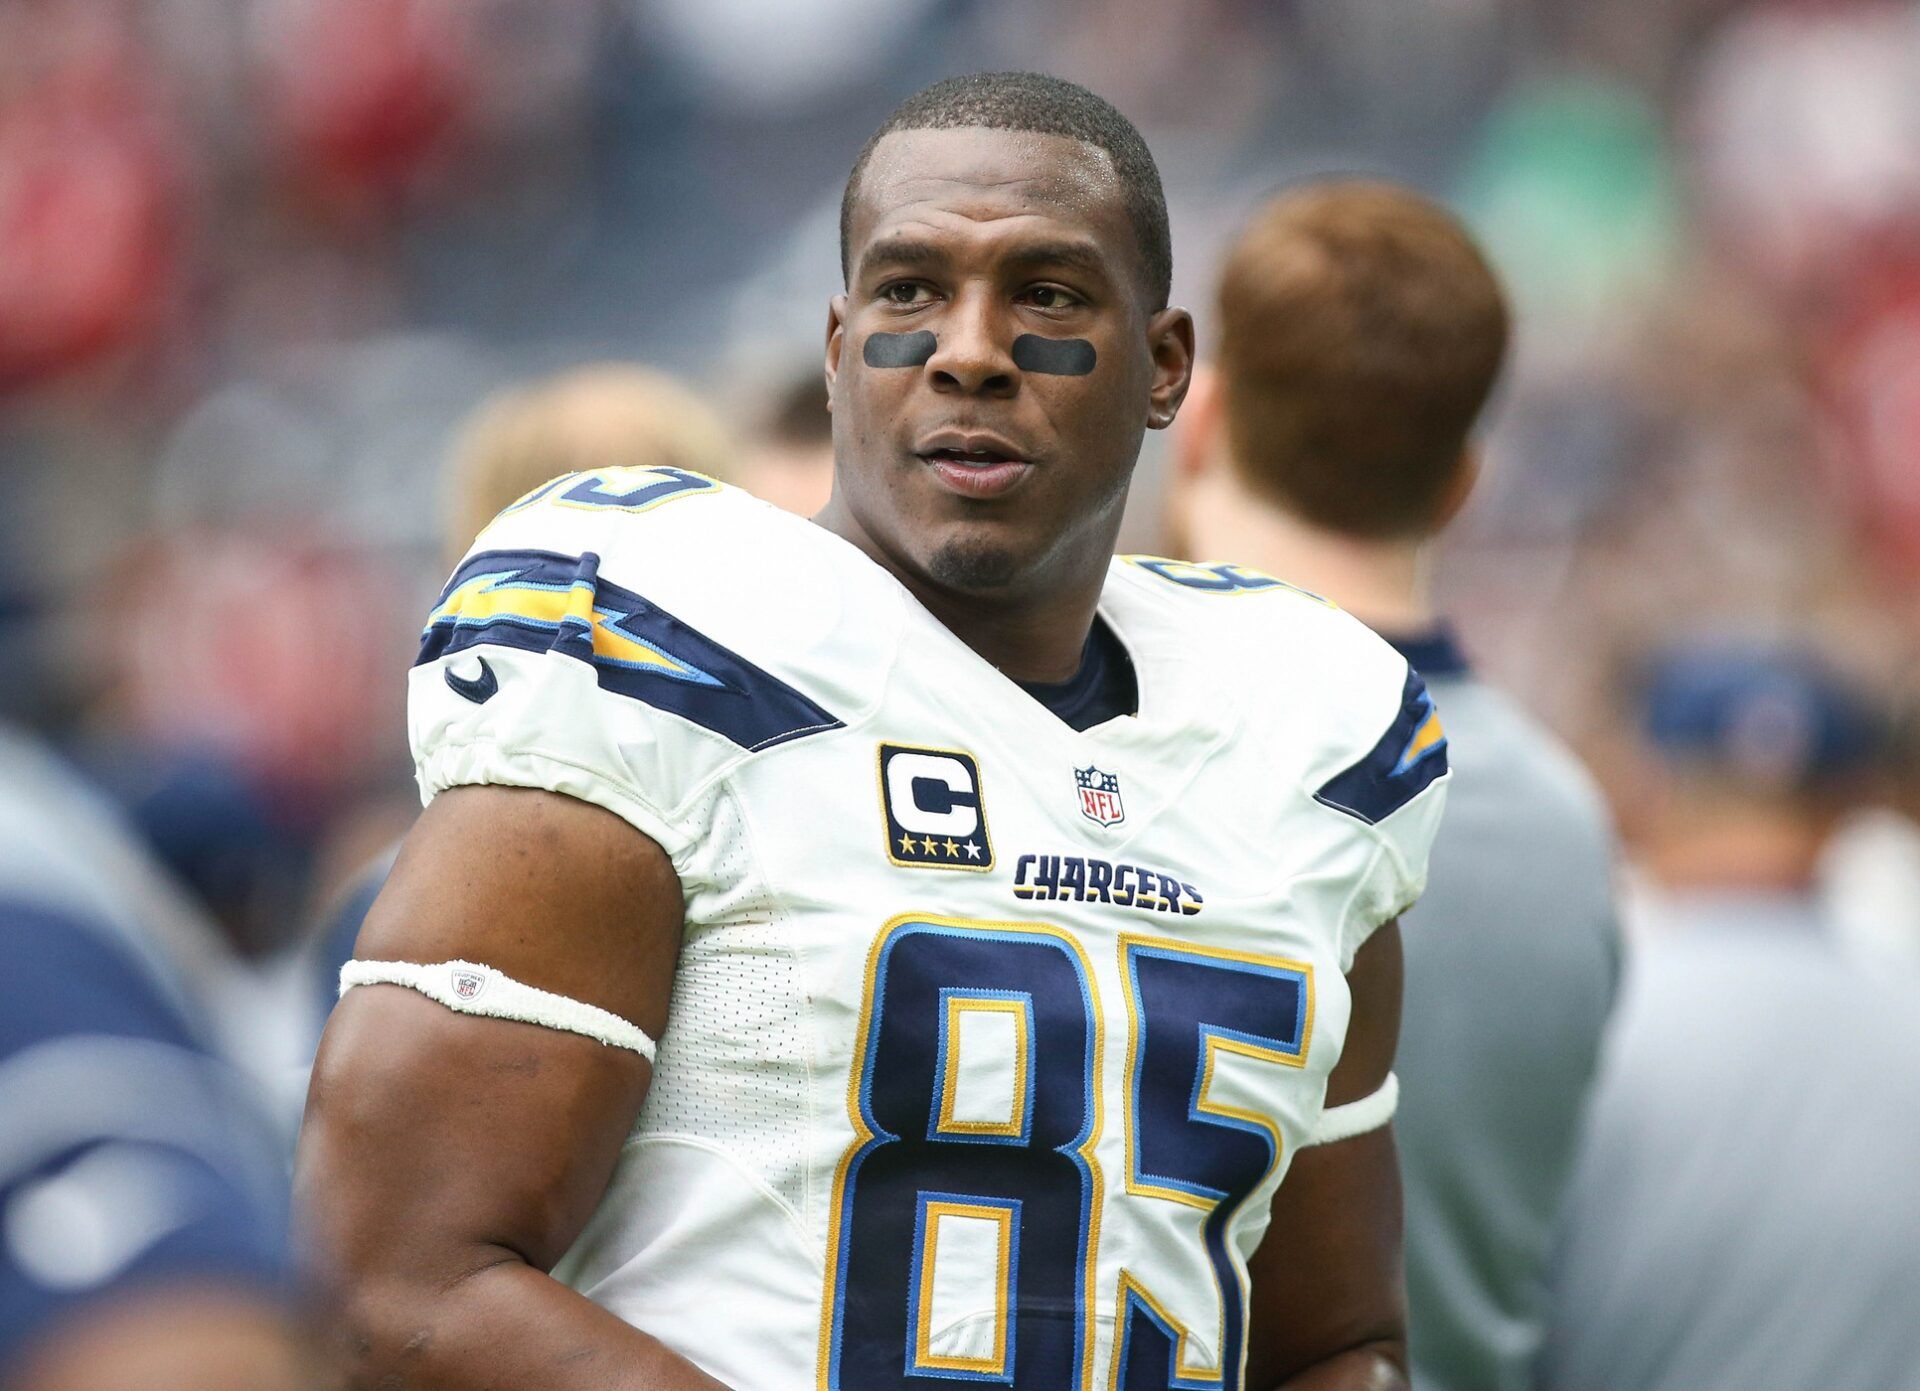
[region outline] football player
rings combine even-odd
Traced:
[[[682,469],[606,470],[554,479],[497,518],[447,583],[411,677],[410,720],[426,807],[362,933],[316,1067],[297,1188],[353,1310],[348,1345],[366,1385],[881,1389],[979,1380],[1022,1389],[1403,1386],[1398,1183],[1389,1125],[1399,989],[1397,914],[1417,897],[1444,790],[1445,742],[1422,685],[1395,651],[1329,604],[1249,569],[1110,556],[1143,431],[1173,422],[1194,361],[1191,317],[1167,304],[1171,256],[1159,176],[1136,130],[1084,88],[1028,73],[945,80],[898,107],[859,155],[844,196],[845,290],[829,307],[825,356],[838,462],[832,502],[810,523]]]
[[[1475,473],[1471,432],[1501,367],[1509,318],[1499,284],[1464,228],[1447,211],[1404,189],[1375,181],[1333,180],[1304,185],[1265,204],[1232,246],[1221,278],[1218,370],[1204,371],[1183,417],[1172,506],[1188,545],[1271,567],[1337,601],[1389,637],[1430,684],[1459,753],[1429,888],[1407,925],[1402,1066],[1407,1098],[1397,1124],[1407,1194],[1407,1244],[1414,1385],[1439,1391],[1524,1385],[1545,1331],[1547,1251],[1574,1163],[1575,1139],[1619,972],[1611,835],[1597,788],[1563,745],[1469,668],[1427,585],[1429,545],[1467,498]]]

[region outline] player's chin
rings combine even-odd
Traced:
[[[930,578],[949,591],[986,595],[1016,588],[1032,562],[1026,549],[990,527],[965,527],[941,538],[930,551],[925,568]]]

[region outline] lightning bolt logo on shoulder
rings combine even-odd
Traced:
[[[601,577],[601,558],[592,552],[571,556],[534,551],[488,551],[469,558],[453,576],[425,624],[417,666],[484,644],[571,659],[588,665],[601,689],[683,717],[753,751],[841,726],[841,722],[799,691],[640,595]],[[448,671],[447,685],[479,704],[494,693],[481,687],[497,680],[485,661],[479,680]]]

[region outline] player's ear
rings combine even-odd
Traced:
[[[828,395],[828,407],[831,412],[834,392],[836,386],[845,334],[848,297],[843,293],[830,298],[826,330],[824,366]]]
[[[1469,443],[1463,447],[1453,474],[1441,498],[1433,529],[1436,533],[1450,524],[1466,504],[1479,478],[1481,466],[1481,452],[1477,444]]]
[[[1190,312],[1177,307],[1169,307],[1154,315],[1147,325],[1148,341],[1154,367],[1146,420],[1149,429],[1166,429],[1180,411],[1190,385],[1196,359],[1194,323]]]

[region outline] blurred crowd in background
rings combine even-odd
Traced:
[[[826,298],[838,288],[837,201],[853,152],[893,101],[951,70],[1032,65],[1091,82],[1142,127],[1164,168],[1174,220],[1177,298],[1207,316],[1217,249],[1260,197],[1306,174],[1349,169],[1406,180],[1466,213],[1510,283],[1520,328],[1477,499],[1440,558],[1440,590],[1477,658],[1586,752],[1631,819],[1633,661],[1653,645],[1714,635],[1815,641],[1859,680],[1891,695],[1908,676],[1920,629],[1920,8],[1909,4],[1451,0],[1444,4],[860,0],[26,0],[0,10],[0,642],[6,714],[52,732],[124,802],[250,956],[278,949],[411,810],[400,695],[417,625],[445,573],[440,475],[463,420],[499,386],[583,361],[638,360],[678,372],[721,411],[740,465],[809,500],[801,459],[825,437],[817,369]],[[1124,543],[1158,549],[1156,436]]]
[[[1817,790],[1817,846],[1841,931],[1877,959],[1920,970],[1920,665],[1920,5],[1879,0],[1053,0],[14,0],[0,8],[0,715],[50,737],[124,813],[240,960],[218,1013],[228,1044],[270,1077],[299,1078],[323,1009],[295,964],[360,872],[401,834],[416,808],[404,733],[404,683],[422,619],[471,525],[443,481],[460,450],[512,437],[529,409],[578,415],[588,433],[675,419],[716,471],[801,512],[823,500],[831,449],[819,361],[827,298],[839,289],[837,204],[864,137],[900,97],[952,71],[1032,66],[1088,83],[1139,124],[1161,163],[1173,218],[1176,300],[1196,309],[1205,346],[1219,249],[1258,200],[1302,176],[1345,170],[1401,179],[1463,212],[1512,292],[1519,336],[1485,444],[1482,488],[1436,555],[1438,593],[1480,666],[1571,740],[1610,794],[1633,874],[1653,882],[1706,808]],[[1123,544],[1161,550],[1162,439],[1150,437]],[[524,385],[583,364],[643,364],[675,374],[712,414],[618,365],[570,379],[579,409]],[[1662,654],[1770,652],[1819,678],[1783,683],[1737,654],[1701,675]],[[1757,836],[1712,853],[1763,856],[1778,840]]]

